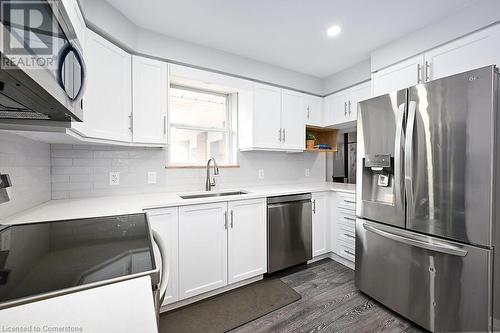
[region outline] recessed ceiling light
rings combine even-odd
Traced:
[[[342,29],[341,28],[341,27],[337,25],[333,25],[327,29],[327,35],[330,37],[334,37],[340,34]]]

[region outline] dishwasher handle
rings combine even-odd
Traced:
[[[282,196],[270,197],[268,197],[267,202],[268,206],[270,206],[276,204],[287,203],[291,202],[304,201],[311,201],[312,196],[311,193],[304,193],[302,194],[298,194]]]

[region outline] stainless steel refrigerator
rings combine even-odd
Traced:
[[[500,146],[499,142],[500,126],[498,119],[499,74],[496,67],[488,66],[373,98],[358,104],[358,138],[355,282],[361,291],[424,328],[436,332],[489,332],[500,329],[500,253],[495,253],[500,243]]]

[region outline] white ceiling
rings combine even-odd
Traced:
[[[456,11],[482,0],[301,0],[142,0],[138,1],[106,0],[138,26],[173,37],[307,74],[324,77],[369,58],[370,52],[383,45],[441,19]],[[333,24],[341,25],[343,31],[340,36],[333,38],[326,37],[326,29]]]

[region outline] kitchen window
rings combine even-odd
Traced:
[[[205,166],[209,158],[214,157],[220,166],[236,165],[235,131],[233,129],[233,117],[237,114],[233,110],[235,94],[228,94],[178,85],[170,85],[170,108],[169,112],[170,134],[170,141],[168,159],[168,166],[174,167],[193,166]]]

